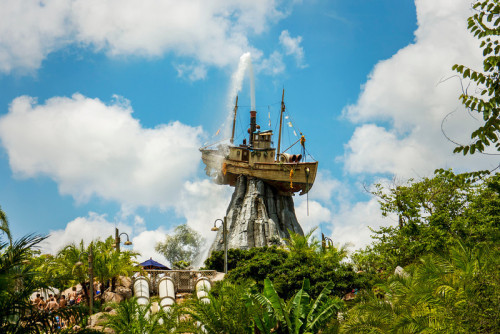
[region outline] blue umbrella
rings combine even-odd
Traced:
[[[171,270],[168,267],[156,261],[152,260],[152,258],[149,259],[141,263],[140,262],[140,266],[144,267],[144,269],[148,269],[165,270]]]

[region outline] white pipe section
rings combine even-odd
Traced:
[[[136,278],[133,288],[134,288],[134,295],[136,296],[138,304],[141,305],[147,305],[149,302],[150,295],[149,288],[149,282],[147,278],[143,276],[139,276],[141,277]]]
[[[174,282],[171,277],[166,276],[161,278],[158,284],[158,286],[160,301],[159,306],[165,311],[169,311],[172,305],[175,304],[175,293]]]
[[[211,288],[211,284],[207,277],[200,277],[197,281],[195,287],[196,295],[199,300],[204,303],[210,303],[210,301],[208,297],[208,292],[209,292]]]

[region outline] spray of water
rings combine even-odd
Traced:
[[[255,110],[255,95],[254,76],[251,57],[251,53],[247,52],[240,57],[239,63],[236,71],[232,74],[230,89],[228,95],[227,105],[226,109],[228,112],[223,131],[225,137],[229,137],[230,135],[231,128],[233,116],[233,112],[234,104],[236,96],[242,89],[243,80],[247,71],[250,80],[251,110]]]

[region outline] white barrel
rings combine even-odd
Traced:
[[[207,277],[200,277],[197,281],[195,286],[196,294],[197,298],[201,301],[205,303],[210,303],[210,301],[208,297],[208,292],[209,292],[211,288],[211,284]]]
[[[149,287],[149,283],[148,279],[143,276],[137,277],[134,283],[134,295],[136,296],[138,304],[141,305],[147,305],[149,302],[150,294]]]
[[[166,276],[162,278],[161,278],[158,284],[159,295],[160,299],[160,306],[164,311],[168,311],[173,304],[175,304],[175,290],[173,278]]]

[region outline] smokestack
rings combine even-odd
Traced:
[[[250,140],[249,142],[250,146],[253,146],[253,135],[256,130],[256,111],[250,111]]]

